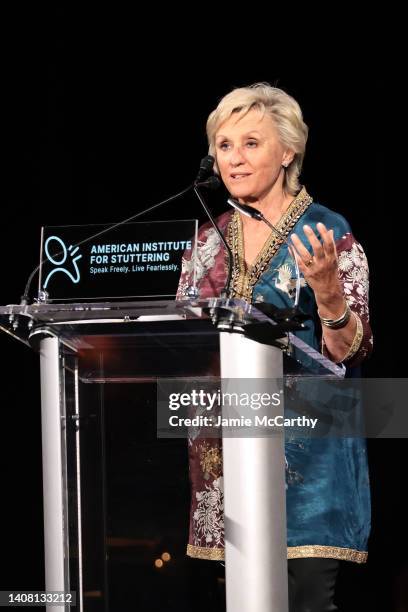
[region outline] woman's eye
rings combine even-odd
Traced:
[[[219,148],[224,151],[228,150],[229,144],[226,142],[224,142],[219,144]]]
[[[251,140],[247,142],[247,146],[251,148],[253,148],[257,146],[257,141]]]

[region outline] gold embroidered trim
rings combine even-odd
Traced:
[[[331,558],[359,563],[364,563],[367,561],[368,553],[364,551],[360,551],[353,549],[338,547],[315,545],[303,545],[305,546],[287,547],[287,559],[319,557],[320,558]],[[225,557],[225,553],[224,549],[218,548],[210,548],[195,546],[188,544],[187,549],[187,555],[191,557],[210,560],[217,560],[222,561]]]
[[[233,254],[233,268],[231,282],[231,297],[236,296],[251,301],[254,287],[276,253],[284,241],[272,231],[251,267],[247,268],[244,257],[244,243],[241,217],[238,211],[235,211],[228,226],[227,236],[227,240]],[[299,193],[290,204],[288,208],[276,225],[277,228],[286,238],[297,222],[312,202],[312,198],[303,187]]]
[[[364,551],[360,551],[353,549],[338,547],[315,545],[306,545],[304,546],[288,547],[288,559],[316,557],[327,558],[331,558],[359,563],[365,563],[367,560],[368,553]]]
[[[247,271],[247,269],[244,257],[244,245],[242,231],[242,223],[238,211],[234,211],[227,229],[227,242],[231,249],[233,256],[233,267],[230,286],[230,296],[232,297],[236,296],[240,297],[244,297],[244,288]]]
[[[204,477],[207,481],[211,475],[213,478],[217,478],[221,475],[222,471],[222,452],[220,446],[211,446],[207,441],[205,443],[199,446],[200,458],[200,464]]]
[[[353,314],[356,320],[356,330],[354,338],[349,350],[345,356],[341,361],[343,362],[352,358],[357,353],[360,348],[363,339],[363,335],[364,335],[362,322],[359,316],[354,312],[351,314]]]
[[[224,560],[225,554],[223,548],[210,548],[195,546],[188,544],[187,547],[187,555],[191,557],[209,560],[217,560],[221,561]]]

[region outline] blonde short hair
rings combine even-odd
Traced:
[[[209,116],[207,122],[207,134],[209,145],[209,153],[215,157],[215,137],[219,127],[223,123],[234,113],[246,113],[255,108],[264,113],[268,113],[275,123],[282,145],[289,148],[295,152],[294,158],[285,171],[283,189],[294,196],[300,191],[299,177],[302,167],[308,133],[308,128],[303,119],[302,111],[295,99],[282,90],[267,83],[256,83],[250,86],[234,89],[223,97],[217,107]]]

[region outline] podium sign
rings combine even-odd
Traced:
[[[131,298],[170,298],[176,295],[184,253],[190,251],[195,246],[198,224],[198,220],[175,220],[177,221],[127,223],[111,230],[108,225],[90,225],[46,226],[42,228],[39,285],[39,301],[47,301],[51,302]]]

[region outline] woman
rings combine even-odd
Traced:
[[[353,368],[369,355],[373,345],[368,313],[368,268],[365,255],[344,218],[316,202],[299,183],[308,130],[297,102],[282,90],[262,82],[248,87],[235,89],[224,97],[208,118],[207,131],[210,152],[216,159],[216,169],[233,198],[257,208],[290,242],[297,255],[303,280],[299,305],[311,318],[307,329],[297,333],[309,344],[320,349],[332,360]],[[361,438],[312,439],[307,445],[286,444],[287,476],[287,522],[290,604],[292,610],[334,610],[333,593],[340,560],[365,563],[370,523],[370,500],[365,442]],[[295,271],[288,245],[264,224],[231,210],[218,218],[218,223],[229,243],[234,257],[230,295],[253,302],[264,301],[283,308],[293,305]],[[215,440],[198,440],[190,443],[190,454],[193,501],[188,552],[190,556],[207,559],[223,559],[223,524],[222,465],[220,444]],[[196,270],[200,298],[217,296],[225,285],[227,262],[224,250],[213,228],[207,224],[199,230],[197,254],[199,265]],[[185,260],[179,290],[179,297],[187,296],[192,263]]]

